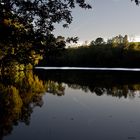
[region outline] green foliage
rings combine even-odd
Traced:
[[[140,62],[139,64],[140,58],[140,43],[129,43],[126,35],[123,37],[120,35],[111,39],[106,43],[105,44],[102,38],[97,38],[94,42],[92,41],[89,46],[83,47],[83,46],[76,48],[69,48],[64,51],[63,54],[58,55],[54,55],[50,57],[48,57],[46,63],[45,60],[42,64],[42,65],[47,66],[66,66],[89,67],[140,67]]]
[[[107,44],[112,44],[113,47],[120,46],[122,45],[126,47],[127,49],[128,45],[129,42],[128,41],[128,37],[126,34],[124,37],[121,35],[117,35],[119,36],[116,36],[112,38],[107,40]]]
[[[1,65],[0,67],[8,67],[11,60],[17,63],[26,65],[29,63],[33,65],[39,64],[38,63],[48,51],[56,49],[56,50],[60,48],[65,46],[65,42],[64,41],[58,42],[58,38],[55,38],[52,32],[54,29],[54,24],[58,23],[63,22],[63,27],[67,27],[72,21],[71,9],[72,10],[77,5],[83,8],[88,9],[92,7],[84,1],[86,0],[75,1],[73,0],[67,0],[63,1],[57,0],[53,1],[43,0],[44,1],[36,0],[31,0],[33,1],[25,0],[1,0],[0,3],[0,37],[1,35],[0,42],[0,61]]]

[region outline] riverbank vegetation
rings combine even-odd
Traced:
[[[140,42],[130,42],[128,41],[128,37],[127,35],[123,36],[120,35],[109,39],[105,42],[103,38],[100,37],[91,42],[89,45],[83,45],[78,47],[70,48],[65,49],[63,52],[59,53],[49,56],[48,57],[47,59],[44,59],[40,65],[47,66],[62,66],[89,67],[135,67],[140,67]]]

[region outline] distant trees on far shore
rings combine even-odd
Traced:
[[[103,38],[100,37],[91,42],[89,45],[82,45],[76,48],[68,48],[62,51],[61,52],[61,53],[49,56],[45,59],[38,65],[49,66],[64,66],[91,67],[140,67],[140,42],[130,42],[128,41],[128,37],[127,35],[123,36],[119,35],[120,36],[117,36],[107,40],[107,42],[105,42]]]

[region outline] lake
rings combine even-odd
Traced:
[[[94,70],[96,71],[88,70],[61,70],[55,69],[47,70],[39,69],[34,71],[6,73],[0,77],[0,89],[1,93],[0,98],[0,139],[7,140],[32,140],[30,139],[39,140],[79,140],[129,140],[140,139],[140,71],[102,71]]]

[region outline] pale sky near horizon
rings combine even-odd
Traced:
[[[73,17],[73,21],[69,28],[67,29],[62,28],[61,25],[57,25],[55,31],[55,35],[61,35],[65,37],[78,36],[80,41],[89,41],[94,40],[98,37],[102,37],[105,39],[111,38],[119,34],[124,35],[126,34],[132,38],[137,37],[138,41],[140,38],[140,10],[140,6],[136,6],[134,2],[131,2],[131,0],[87,0],[92,6],[93,8],[89,10],[85,10],[78,7],[74,9],[72,13]]]

